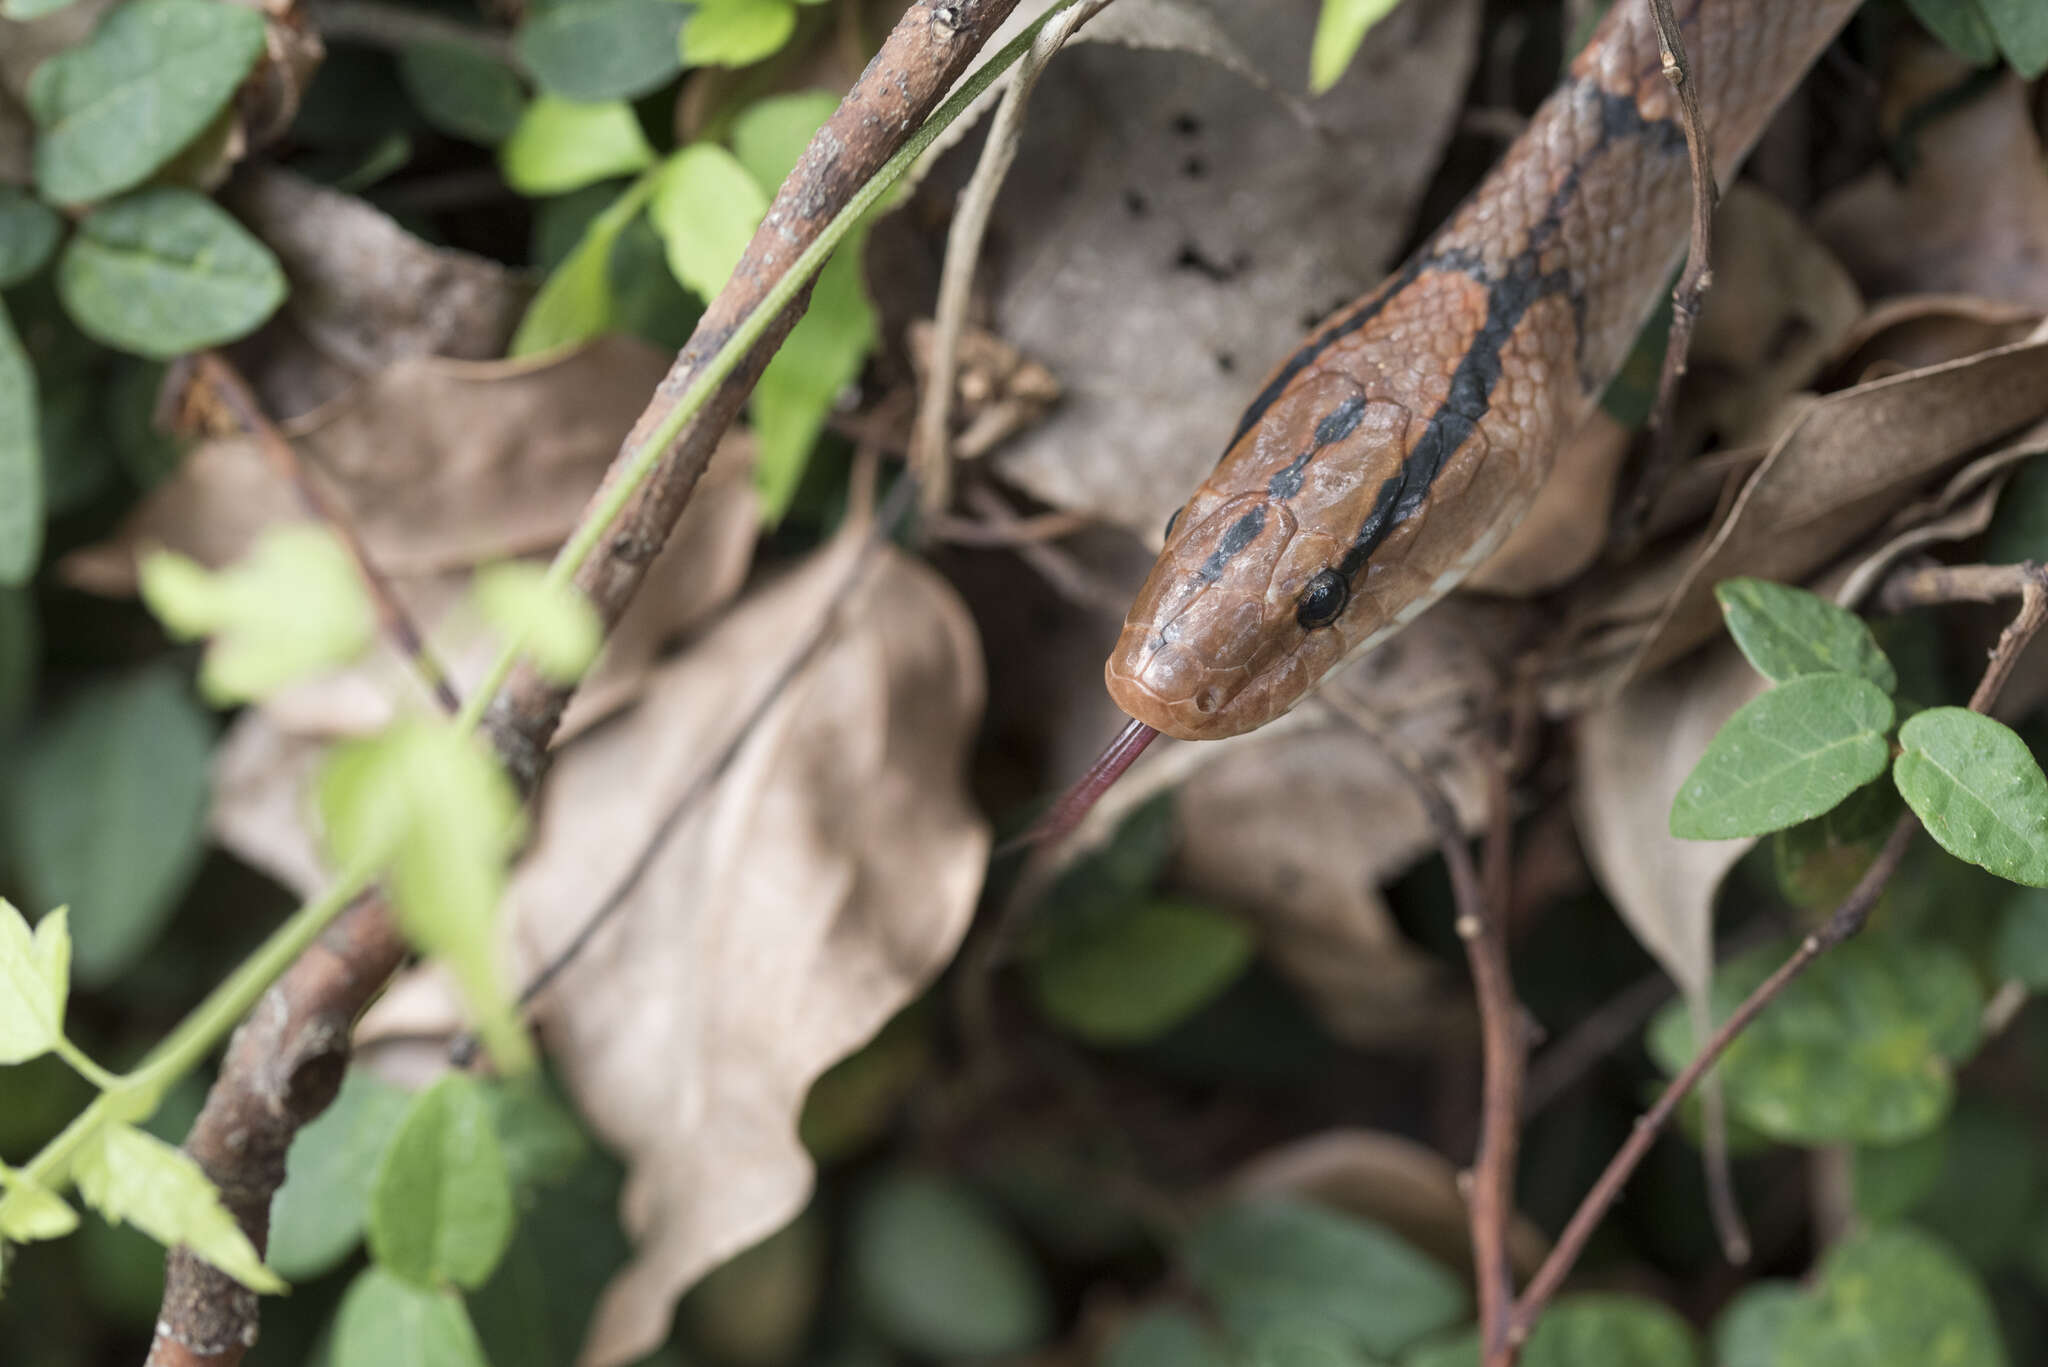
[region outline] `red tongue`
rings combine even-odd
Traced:
[[[1023,846],[1046,848],[1055,845],[1072,833],[1103,794],[1160,733],[1142,722],[1131,720],[1115,737],[1082,777],[1077,780],[1029,830],[1004,848],[1011,849]]]

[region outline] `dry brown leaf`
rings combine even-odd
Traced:
[[[1294,1195],[1384,1224],[1434,1259],[1471,1277],[1472,1258],[1466,1203],[1456,1166],[1438,1152],[1403,1137],[1380,1131],[1344,1129],[1315,1134],[1262,1154],[1240,1170],[1230,1184],[1233,1190],[1248,1195]],[[1518,1279],[1531,1277],[1548,1251],[1548,1240],[1534,1224],[1518,1214],[1508,1230],[1508,1252]]]
[[[2032,122],[2027,85],[2009,72],[1992,90],[1927,123],[1911,141],[1912,167],[1902,184],[1890,167],[1878,167],[1830,196],[1815,213],[1815,227],[1871,297],[1923,292],[1960,292],[2048,309],[2048,162]],[[1886,99],[1893,107],[1919,105],[1954,85],[1968,70],[1959,58],[1933,47],[1907,48]]]
[[[827,1066],[860,1046],[948,961],[971,915],[983,874],[989,832],[964,790],[963,767],[982,703],[981,654],[969,616],[948,587],[919,563],[884,549],[823,646],[742,743],[729,768],[673,834],[618,914],[539,1003],[546,1039],[582,1112],[631,1166],[621,1214],[639,1254],[602,1296],[581,1361],[592,1365],[634,1361],[665,1338],[676,1298],[703,1272],[787,1221],[805,1202],[813,1171],[794,1129],[808,1086]],[[577,932],[654,835],[665,814],[802,642],[854,559],[854,538],[844,537],[784,580],[753,596],[653,681],[638,708],[564,748],[543,791],[534,842],[508,897],[525,973]]]
[[[1311,105],[1323,132],[1307,132],[1290,103],[1199,56],[1079,45],[1049,67],[997,213],[1012,252],[998,292],[996,331],[1050,367],[1068,392],[1051,418],[995,453],[998,472],[1045,502],[1118,522],[1156,546],[1165,518],[1211,468],[1245,401],[1315,318],[1378,281],[1396,251],[1453,123],[1476,43],[1478,6],[1467,0],[1403,6],[1373,29],[1346,79]],[[1319,8],[1309,0],[1285,4],[1215,7],[1215,19],[1233,43],[1283,88],[1297,84]]]
[[[1867,373],[1874,365],[1915,370],[2022,341],[2040,320],[2040,310],[2016,303],[1961,294],[1924,294],[1895,297],[1868,311],[1841,341],[1837,358],[1829,366],[1855,379],[1874,378]]]
[[[223,200],[276,253],[292,284],[283,312],[315,349],[350,372],[367,375],[412,355],[484,360],[501,356],[534,290],[533,280],[482,257],[424,243],[367,202],[273,168],[257,168],[237,178]]]
[[[1712,588],[1723,578],[1742,574],[1797,583],[1876,527],[1911,495],[1916,486],[1958,457],[2048,412],[2048,340],[2025,343],[1858,386],[1815,402],[1763,461],[1693,562],[1634,659],[1633,672],[1642,674],[1686,653],[1720,628]]]
[[[666,365],[666,357],[638,340],[614,335],[562,356],[531,361],[481,362],[420,358],[401,360],[335,401],[284,426],[309,470],[322,479],[361,535],[372,558],[388,575],[422,576],[495,558],[549,549],[567,535]],[[135,554],[142,546],[163,545],[215,567],[240,558],[265,526],[301,516],[295,500],[248,439],[231,438],[206,442],[190,453],[178,473],[144,498],[114,538],[66,556],[58,568],[69,584],[102,594],[133,593]]]
[[[1638,940],[1690,998],[1700,999],[1710,984],[1713,967],[1712,909],[1720,881],[1754,841],[1683,841],[1669,833],[1669,803],[1715,733],[1740,706],[1768,686],[1731,643],[1723,641],[1696,660],[1631,684],[1616,700],[1579,718],[1576,731],[1578,774],[1575,793],[1580,829],[1595,876]]]

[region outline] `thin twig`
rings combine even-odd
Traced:
[[[1022,131],[1024,110],[1045,67],[1074,31],[1108,4],[1111,0],[1083,0],[1045,26],[1018,64],[995,116],[975,170],[962,192],[948,238],[935,312],[931,360],[911,434],[911,467],[923,484],[926,513],[937,513],[949,505],[952,496],[950,424],[956,378],[958,344],[965,325],[975,269],[996,198],[1015,156]]]
[[[1059,540],[1096,525],[1098,520],[1089,514],[1071,511],[1051,511],[998,522],[943,514],[926,519],[923,524],[931,539],[947,544],[977,548],[1014,549],[1021,546]]]
[[[1660,375],[1658,393],[1649,418],[1653,446],[1625,520],[1624,542],[1631,545],[1641,536],[1652,506],[1678,464],[1674,415],[1679,386],[1686,370],[1690,343],[1702,302],[1712,283],[1711,260],[1713,217],[1719,194],[1713,168],[1711,139],[1699,107],[1698,84],[1689,62],[1671,0],[1646,0],[1658,35],[1662,72],[1677,94],[1693,189],[1692,217],[1686,262],[1672,293],[1673,310]]]
[[[1976,564],[1953,566],[1928,566],[1896,570],[1883,580],[1875,599],[1878,610],[1888,613],[1900,613],[1922,607],[1963,601],[1988,603],[2022,595],[2030,580],[2029,567],[2024,564],[1999,565]]]
[[[444,712],[453,715],[461,710],[461,702],[444,667],[426,643],[424,636],[373,561],[347,514],[309,474],[291,443],[268,417],[247,381],[223,355],[209,350],[194,357],[195,378],[223,403],[243,431],[253,438],[266,460],[290,485],[302,506],[328,529],[343,546],[371,598],[381,630]]]
[[[1909,811],[1899,818],[1880,852],[1852,890],[1820,929],[1806,937],[1795,952],[1736,1008],[1664,1090],[1584,1198],[1515,1308],[1513,1333],[1524,1339],[1577,1261],[1597,1227],[1677,1106],[1746,1026],[1820,955],[1859,932],[1898,866],[1920,824]],[[2019,612],[2003,632],[1968,706],[1976,712],[1988,712],[2025,648],[2048,618],[2048,572],[2029,564]]]
[[[1009,548],[1059,594],[1080,607],[1121,619],[1130,603],[1128,592],[1104,581],[1063,550],[1039,539],[1018,535]],[[970,486],[964,498],[986,526],[999,531],[1014,531],[1023,522],[995,490],[982,486]]]

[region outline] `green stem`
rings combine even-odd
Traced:
[[[869,179],[793,263],[699,371],[671,409],[626,456],[618,478],[606,483],[598,500],[550,565],[548,581],[566,585],[581,569],[624,508],[645,483],[673,441],[856,224],[987,87],[1022,56],[1046,23],[1075,0],[1061,0],[975,71]],[[511,672],[519,652],[515,645],[506,645],[471,695],[455,724],[464,730],[473,729]]]
[[[102,1092],[114,1090],[123,1084],[123,1079],[100,1066],[75,1044],[60,1035],[52,1047],[53,1052]]]

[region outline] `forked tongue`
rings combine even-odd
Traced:
[[[1081,777],[1024,833],[1006,844],[1001,853],[1020,848],[1049,849],[1073,833],[1101,797],[1159,734],[1154,728],[1133,719],[1126,724]]]

